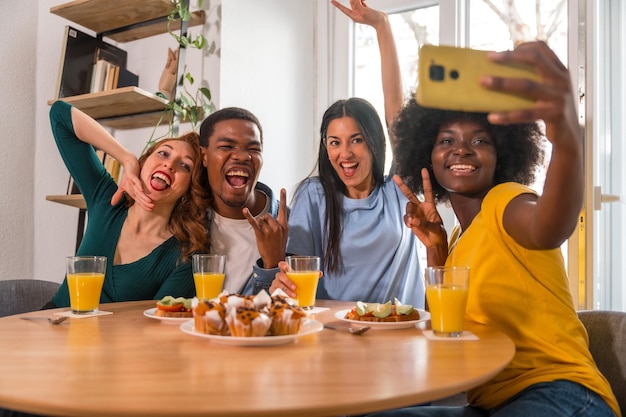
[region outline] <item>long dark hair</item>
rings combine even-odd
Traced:
[[[380,186],[384,180],[384,170],[386,143],[384,131],[380,118],[373,106],[366,100],[359,98],[352,98],[345,100],[340,100],[331,105],[324,114],[321,125],[320,132],[319,152],[317,164],[318,176],[324,190],[326,205],[325,229],[328,238],[323,259],[324,269],[331,272],[343,270],[343,262],[339,247],[342,233],[343,213],[342,197],[347,195],[347,189],[330,162],[325,143],[329,124],[333,120],[344,117],[350,117],[355,120],[366,142],[373,159],[372,170],[374,187]]]

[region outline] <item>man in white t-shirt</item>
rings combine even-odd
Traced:
[[[226,265],[224,289],[232,293],[252,294],[269,287],[256,278],[261,274],[266,275],[276,273],[278,262],[284,259],[287,236],[287,221],[286,192],[282,188],[279,203],[270,188],[257,181],[263,162],[262,155],[263,137],[262,128],[256,116],[247,110],[235,107],[228,107],[210,114],[202,123],[200,130],[200,141],[204,154],[203,163],[207,170],[208,185],[211,192],[212,206],[208,214],[211,245],[211,252],[226,255]]]

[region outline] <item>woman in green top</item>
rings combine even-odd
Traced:
[[[100,303],[153,299],[160,299],[167,295],[178,297],[193,297],[195,293],[192,271],[189,258],[192,253],[205,250],[208,244],[205,216],[210,199],[201,182],[203,170],[197,133],[190,133],[179,138],[161,140],[138,159],[115,140],[106,130],[90,117],[65,102],[56,101],[50,111],[51,127],[61,156],[85,199],[89,215],[86,231],[76,255],[99,255],[107,257],[107,268]],[[121,199],[121,192],[98,158],[94,148],[100,149],[120,162],[126,174],[128,186],[141,191],[135,194],[150,201],[152,210],[148,211],[127,197]],[[68,280],[64,280],[59,290],[47,307],[69,307]]]

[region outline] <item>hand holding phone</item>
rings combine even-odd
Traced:
[[[416,95],[417,102],[422,106],[450,110],[477,112],[495,112],[516,110],[533,107],[536,103],[533,99],[519,95],[489,90],[481,86],[479,81],[482,76],[493,76],[507,78],[519,78],[540,81],[539,77],[533,68],[500,64],[490,61],[487,56],[488,51],[477,50],[447,46],[423,45],[419,52],[418,85]]]

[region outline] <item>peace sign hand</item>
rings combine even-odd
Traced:
[[[409,227],[425,246],[427,250],[428,265],[443,265],[447,256],[448,245],[447,242],[447,234],[443,225],[443,221],[438,212],[435,203],[429,174],[427,168],[421,170],[425,201],[420,202],[412,191],[403,181],[398,175],[394,175],[393,179],[395,183],[408,199],[404,221],[407,227]]]

